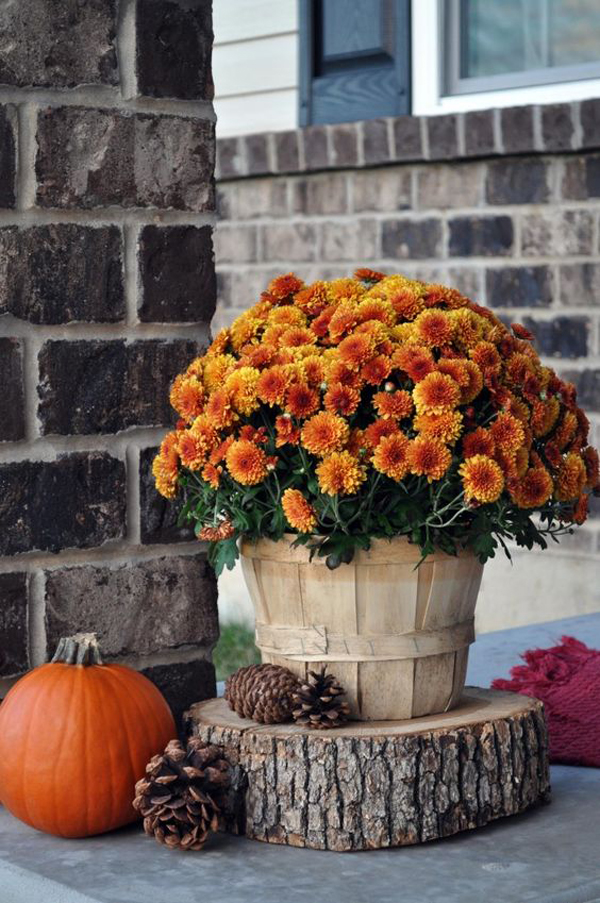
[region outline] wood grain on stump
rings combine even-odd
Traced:
[[[362,850],[414,844],[451,835],[527,809],[549,799],[550,789],[547,750],[547,730],[542,703],[520,695],[468,687],[458,707],[447,713],[397,722],[354,722],[330,731],[311,731],[292,724],[262,725],[237,717],[222,698],[196,704],[187,715],[189,730],[204,740],[221,744],[232,767],[232,785],[225,812],[227,830],[262,841],[338,851]]]

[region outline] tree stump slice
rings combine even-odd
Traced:
[[[221,698],[198,703],[186,714],[189,731],[205,741],[222,745],[232,768],[232,784],[224,811],[226,830],[262,841],[324,850],[349,851],[404,846],[446,837],[528,809],[550,799],[547,729],[542,702],[517,694],[467,687],[459,705],[450,712],[403,721],[354,722],[329,731],[308,730],[294,724],[264,725],[238,717]]]

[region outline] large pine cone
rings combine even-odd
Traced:
[[[302,684],[293,697],[293,716],[296,723],[314,729],[326,729],[335,727],[347,720],[350,710],[347,702],[341,698],[345,692],[343,687],[338,682],[334,675],[326,673],[325,666],[318,672],[310,671],[306,682]]]
[[[226,681],[225,698],[231,708],[241,717],[267,724],[279,723],[291,720],[293,707],[292,696],[299,688],[299,680],[289,669],[271,664],[258,664],[240,668]]]
[[[163,754],[154,756],[146,768],[146,777],[137,782],[133,805],[144,817],[144,831],[169,847],[187,850],[201,850],[210,832],[218,830],[220,826],[221,801],[229,783],[229,766],[222,756],[222,750],[216,746],[206,744],[198,738],[191,738],[185,747],[177,740],[170,741]]]

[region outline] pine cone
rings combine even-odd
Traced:
[[[340,698],[345,692],[333,674],[327,674],[324,666],[320,672],[309,671],[307,680],[294,695],[293,699],[294,705],[293,716],[296,723],[315,729],[326,729],[335,727],[347,720],[350,711],[348,703]]]
[[[300,686],[298,679],[289,669],[276,665],[266,663],[247,666],[239,669],[227,680],[225,688],[225,698],[229,705],[240,717],[247,718],[266,724],[285,722],[292,719],[292,695]]]
[[[146,767],[146,777],[137,782],[135,789],[136,793],[133,805],[144,817],[144,830],[161,842],[172,848],[178,847],[184,850],[201,850],[211,830],[216,831],[220,825],[220,808],[222,799],[229,782],[228,763],[222,758],[222,750],[217,746],[206,744],[198,738],[190,738],[185,748],[178,740],[171,740],[162,754],[154,756]]]

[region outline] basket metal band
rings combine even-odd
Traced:
[[[256,644],[263,653],[282,656],[299,661],[377,661],[420,658],[440,654],[454,652],[471,644],[475,640],[474,621],[471,619],[449,627],[415,631],[402,634],[384,635],[347,635],[328,633],[326,626],[296,627],[278,627],[257,623],[256,628]]]

